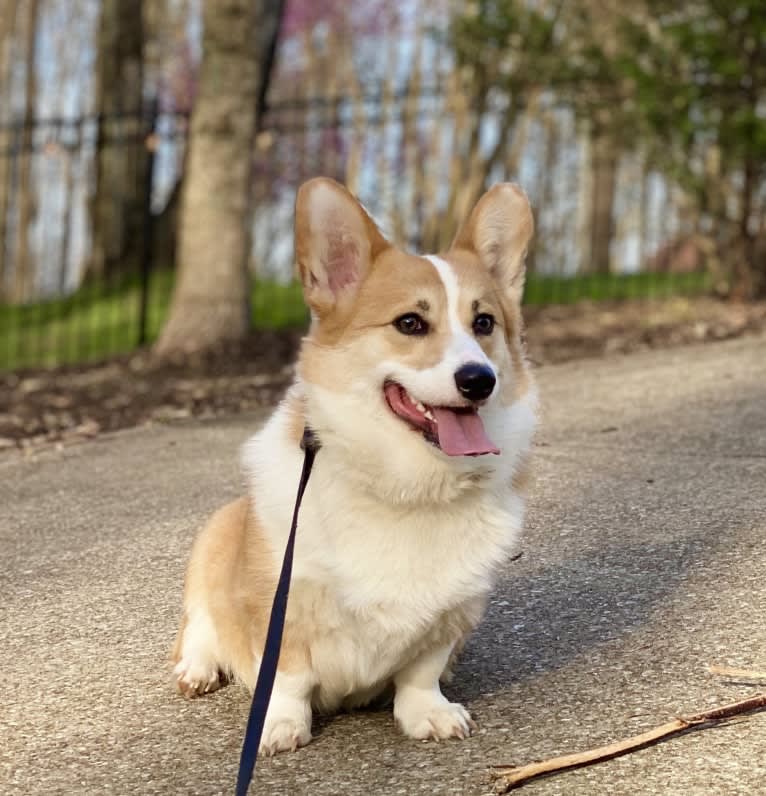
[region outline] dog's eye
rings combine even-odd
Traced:
[[[427,334],[429,327],[428,323],[419,315],[415,313],[407,313],[395,319],[393,324],[398,331],[406,335],[423,335]]]
[[[491,314],[483,313],[479,313],[475,318],[473,322],[473,330],[476,335],[490,335],[494,329],[495,319]]]

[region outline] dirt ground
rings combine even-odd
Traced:
[[[299,332],[258,332],[242,345],[184,362],[157,362],[147,350],[96,365],[0,374],[0,448],[70,442],[123,428],[193,416],[208,417],[251,410],[272,404],[281,395],[293,376],[292,364],[301,336]],[[573,359],[624,354],[643,349],[675,346],[696,342],[729,338],[766,329],[766,302],[754,304],[725,303],[712,299],[680,299],[567,305],[525,308],[528,357],[537,366]]]

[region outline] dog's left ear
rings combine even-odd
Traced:
[[[378,254],[389,245],[358,200],[342,185],[328,178],[315,178],[303,184],[299,190],[296,201],[295,236],[295,253],[306,301],[319,319],[335,309],[349,304]]]
[[[450,248],[467,250],[475,253],[484,267],[490,271],[506,294],[515,302],[520,304],[524,287],[525,265],[524,261],[528,245],[534,231],[533,214],[525,192],[517,185],[512,183],[501,183],[494,186],[482,196],[456,236]]]

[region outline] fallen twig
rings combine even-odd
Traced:
[[[719,665],[711,665],[707,668],[711,674],[732,678],[752,680],[766,681],[766,671],[758,671],[731,667]]]
[[[555,772],[584,766],[611,759],[644,747],[692,728],[720,722],[735,716],[740,715],[766,707],[766,692],[753,697],[707,711],[680,717],[640,734],[594,749],[562,756],[518,767],[510,766],[495,766],[492,775],[496,780],[495,788],[497,793],[505,793],[537,777]]]

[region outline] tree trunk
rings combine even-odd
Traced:
[[[593,176],[591,144],[592,138],[589,125],[586,121],[576,118],[575,123],[578,158],[576,189],[577,198],[575,203],[576,223],[575,245],[576,253],[576,274],[583,274],[588,272],[591,261],[590,244],[590,205],[592,194],[592,180]]]
[[[12,142],[12,133],[6,129],[0,129],[0,300],[10,293],[10,287],[8,283],[10,267],[7,244],[7,224],[11,190],[10,181],[12,162],[10,151]],[[18,6],[18,0],[3,0],[0,16],[0,126],[7,125],[10,120],[8,109],[10,105],[10,89],[12,65],[12,44]]]
[[[591,159],[590,236],[590,261],[588,271],[601,274],[610,274],[610,250],[614,231],[613,208],[615,196],[618,159],[617,145],[611,133],[596,124],[593,129],[591,140]]]
[[[161,355],[188,353],[212,348],[223,342],[244,338],[249,328],[249,282],[247,265],[251,242],[252,210],[251,206],[252,156],[257,120],[265,25],[276,35],[279,18],[278,4],[252,0],[220,0],[204,4],[203,54],[198,94],[192,115],[188,156],[188,169],[184,181],[178,247],[178,274],[169,316],[155,350]]]
[[[758,262],[758,256],[755,233],[750,226],[756,182],[756,165],[754,159],[748,156],[745,160],[743,168],[743,179],[740,194],[740,209],[738,245],[734,247],[736,260],[733,264],[733,281],[730,297],[741,300],[752,300],[759,297],[764,289],[762,281],[764,264]]]
[[[34,257],[30,244],[30,233],[37,211],[37,199],[32,177],[32,169],[34,154],[33,149],[34,143],[33,136],[36,113],[37,87],[36,56],[40,0],[28,0],[25,24],[25,106],[19,158],[18,197],[18,212],[16,234],[16,248],[14,258],[12,300],[18,304],[30,299],[33,290],[35,266]]]
[[[166,270],[171,269],[176,259],[177,243],[181,198],[183,194],[183,176],[180,176],[174,185],[163,208],[154,218],[154,227],[152,253],[152,268]],[[185,171],[185,166],[181,173]]]
[[[560,271],[565,261],[559,250],[561,238],[565,238],[553,225],[544,223],[549,218],[554,217],[552,210],[555,206],[555,193],[561,179],[560,171],[556,168],[562,147],[558,122],[555,113],[546,113],[539,120],[539,124],[545,131],[545,143],[543,151],[543,161],[536,193],[540,208],[536,221],[537,233],[534,237],[531,249],[526,259],[526,272],[528,276],[534,272],[540,262],[545,264],[556,263]],[[550,272],[550,268],[544,270]]]
[[[92,254],[88,270],[90,275],[107,276],[139,272],[143,245],[145,188],[147,153],[144,140],[145,124],[143,117],[144,37],[143,0],[103,0],[98,33],[96,75],[96,106],[99,116],[96,161],[96,187],[91,210],[93,237]]]
[[[637,257],[638,271],[643,273],[647,268],[648,229],[649,225],[649,178],[650,174],[649,159],[647,152],[643,150],[640,154],[639,177],[640,182],[639,187],[638,218],[638,252]]]

